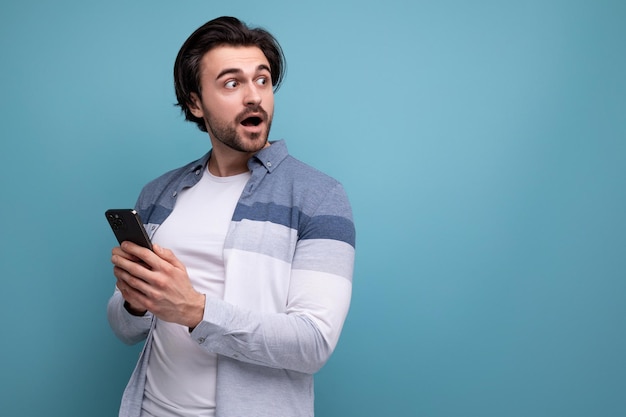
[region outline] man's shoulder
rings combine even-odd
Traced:
[[[166,172],[155,178],[146,184],[144,188],[150,188],[154,187],[161,188],[179,179],[181,180],[189,174],[195,173],[202,169],[204,162],[205,164],[206,156],[188,163],[184,165],[170,170]]]
[[[335,186],[339,182],[329,175],[301,160],[289,153],[285,141],[281,140],[273,141],[271,145],[258,153],[255,157],[261,165],[265,165],[266,169],[271,173],[270,177],[277,183],[283,184],[284,186],[296,184],[305,187],[309,185],[314,186]]]
[[[184,187],[186,184],[191,185],[199,180],[203,165],[208,159],[206,155],[201,158],[174,169],[168,171],[148,182],[143,188],[140,194],[139,199],[140,205],[152,204],[159,196],[170,194]]]
[[[307,163],[291,155],[288,155],[281,165],[282,171],[296,182],[303,184],[320,185],[334,186],[338,184],[338,180],[330,175]]]
[[[309,215],[317,211],[320,205],[332,205],[335,212],[346,213],[350,211],[350,204],[346,193],[340,181],[326,173],[292,156],[288,155],[275,170],[269,175],[270,181],[264,181],[256,191],[254,198],[261,201],[269,201],[284,206],[298,206],[302,212]]]

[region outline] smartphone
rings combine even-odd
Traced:
[[[144,228],[138,213],[133,209],[109,209],[104,213],[107,219],[115,236],[120,244],[124,241],[130,241],[146,248],[152,250],[152,244]]]

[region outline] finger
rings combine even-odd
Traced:
[[[116,276],[118,289],[123,290],[121,289],[128,290],[134,293],[134,292],[141,293],[145,297],[150,294],[151,288],[150,284],[140,277],[138,277],[126,270],[117,266],[115,266],[113,270],[114,276]]]
[[[152,251],[148,249],[129,241],[124,241],[120,246],[121,250],[132,256],[133,256],[149,265],[152,259],[153,263],[156,257]]]
[[[121,246],[117,246],[112,249],[112,256],[115,255],[122,257],[135,262],[139,262],[140,260],[139,258],[126,251],[123,250]]]
[[[145,304],[145,296],[140,292],[128,287],[124,284],[118,280],[118,289],[121,294],[123,299],[130,305],[133,310],[140,311],[144,311],[148,310]]]
[[[126,274],[138,277],[140,277],[143,275],[141,269],[146,269],[136,262],[127,259],[118,255],[114,255],[110,258],[114,268],[114,275],[119,278],[126,279],[125,273]]]
[[[112,264],[116,267],[118,267],[137,277],[147,281],[149,280],[149,273],[152,269],[142,260],[120,249],[121,250],[114,250],[111,259]]]
[[[179,269],[185,269],[184,265],[175,255],[170,249],[164,248],[156,244],[153,244],[153,249],[156,254],[162,259],[166,261],[174,266]]]

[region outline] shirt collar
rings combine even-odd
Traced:
[[[270,146],[264,148],[255,154],[248,162],[248,167],[251,171],[258,166],[263,166],[270,173],[288,156],[288,152],[286,144],[284,140],[278,140],[276,141],[270,141]],[[212,152],[211,150],[195,163],[190,166],[190,171],[198,175],[204,171],[207,167]]]
[[[248,166],[251,171],[257,166],[262,165],[270,174],[288,155],[288,151],[284,140],[279,140],[270,142],[270,146],[264,148],[255,154],[248,162]]]

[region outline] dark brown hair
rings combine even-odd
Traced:
[[[209,21],[192,33],[182,46],[177,56],[174,67],[174,80],[177,103],[185,115],[186,120],[195,122],[200,130],[206,132],[206,128],[203,119],[195,117],[188,108],[191,101],[191,92],[201,96],[200,73],[200,65],[202,57],[213,48],[220,46],[256,46],[262,51],[270,64],[271,78],[274,91],[278,90],[284,76],[286,62],[282,49],[276,39],[268,32],[261,28],[251,28],[236,18],[224,16]]]

